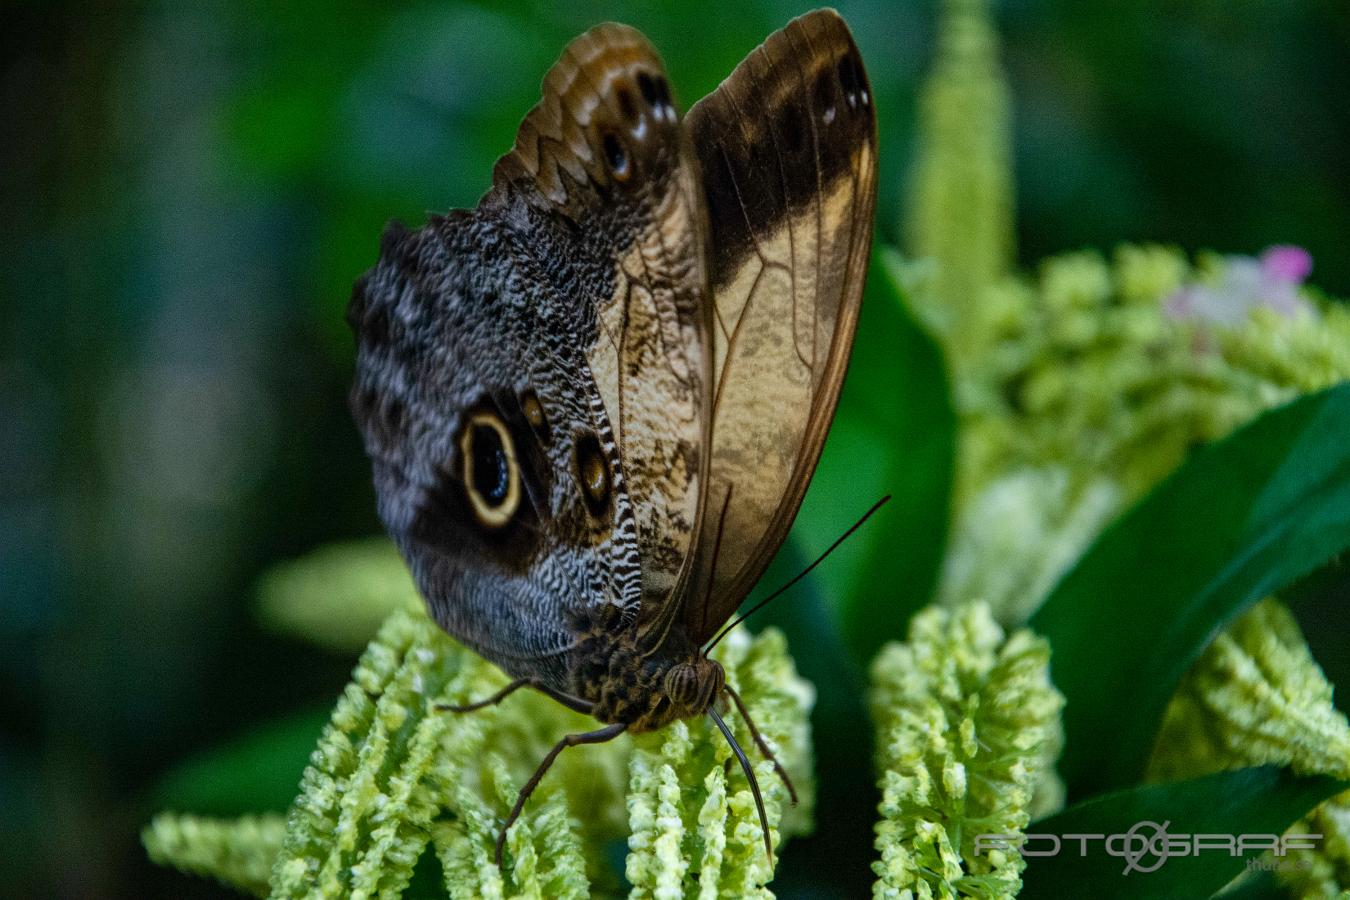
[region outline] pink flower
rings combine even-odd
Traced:
[[[1312,259],[1308,251],[1300,247],[1289,245],[1278,245],[1267,248],[1260,257],[1263,272],[1270,282],[1289,282],[1296,286],[1302,284],[1312,270]]]
[[[1308,308],[1308,304],[1299,296],[1298,289],[1311,271],[1311,255],[1301,247],[1283,245],[1267,248],[1259,258],[1244,256],[1229,256],[1217,284],[1191,283],[1176,290],[1164,301],[1166,314],[1174,319],[1234,326],[1243,323],[1253,309],[1264,305],[1289,318]]]

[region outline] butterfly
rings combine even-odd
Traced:
[[[372,464],[379,517],[405,558],[436,622],[514,679],[494,696],[453,710],[471,712],[528,686],[600,721],[602,728],[561,738],[522,790],[497,842],[498,865],[507,831],[553,760],[566,747],[657,729],[676,719],[708,715],[731,743],[753,790],[771,863],[772,849],[758,784],[717,709],[724,696],[744,715],[757,745],[792,788],[709,649],[786,537],[819,458],[850,355],[870,249],[876,188],[876,126],[869,81],[847,25],[833,10],[798,17],[749,54],[719,87],[680,117],[660,57],[640,32],[622,25],[602,24],[573,39],[543,81],[541,101],[522,120],[513,148],[495,164],[492,185],[474,209],[433,216],[415,232],[391,221],[382,235],[378,264],[356,282],[347,315],[358,342],[350,404]]]

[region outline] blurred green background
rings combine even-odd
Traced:
[[[150,866],[137,842],[160,777],[176,763],[275,716],[327,706],[345,682],[353,659],[264,633],[252,618],[257,574],[324,542],[377,531],[366,464],[344,406],[353,348],[341,316],[354,278],[374,261],[380,228],[391,216],[419,224],[427,211],[474,204],[563,44],[591,24],[613,18],[639,26],[662,51],[684,107],[714,87],[753,46],[808,5],[788,3],[345,3],[8,3],[0,39],[0,704],[0,896],[221,896],[219,888]],[[1350,13],[1342,0],[1092,4],[1028,1],[997,5],[1015,102],[1019,253],[1025,265],[1056,251],[1143,239],[1242,253],[1291,242],[1312,251],[1315,283],[1335,295],[1350,295]],[[932,57],[935,13],[931,3],[841,2],[873,81],[882,132],[878,238],[895,240],[915,117],[914,92]],[[829,864],[829,831],[867,842],[873,813],[858,801],[846,821],[821,819],[821,844],[788,849],[784,887],[809,893],[813,868]],[[821,550],[816,534],[840,529],[875,497],[845,497],[799,552]],[[815,646],[797,643],[800,667],[813,675]],[[810,598],[799,598],[785,616],[810,617]]]

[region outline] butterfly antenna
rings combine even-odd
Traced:
[[[760,609],[792,587],[826,559],[837,548],[856,531],[876,512],[891,499],[891,495],[886,495],[878,501],[858,520],[837,539],[814,561],[794,577],[727,625],[704,649],[705,654],[709,652],[732,630]]]
[[[775,867],[770,832],[761,792],[752,768],[746,756],[713,705],[709,705],[707,712],[727,741],[738,761],[749,783],[760,821],[770,872]]]

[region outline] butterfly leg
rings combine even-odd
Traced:
[[[457,713],[469,713],[493,705],[501,701],[518,689],[532,683],[532,679],[524,678],[514,680],[500,690],[483,700],[463,705],[447,704],[437,704],[435,708],[439,711],[445,711]]]
[[[538,690],[560,703],[584,714],[592,714],[593,704],[588,701],[554,690],[536,679],[530,678],[521,678],[511,682],[500,690],[483,700],[464,705],[446,704],[437,704],[435,710],[457,713],[466,713],[476,711],[498,703],[520,688],[528,686]]]
[[[754,742],[764,757],[769,760],[788,791],[792,805],[796,806],[798,802],[796,791],[788,775],[759,732],[752,719],[746,706],[738,694],[728,683],[723,689],[732,700],[749,729]]]
[[[607,742],[622,734],[628,726],[622,723],[615,723],[591,732],[569,734],[562,738],[545,757],[520,792],[514,805],[500,833],[496,846],[496,862],[499,870],[502,866],[503,854],[507,832],[519,817],[526,802],[556,758],[565,748],[583,744],[597,744]]]

